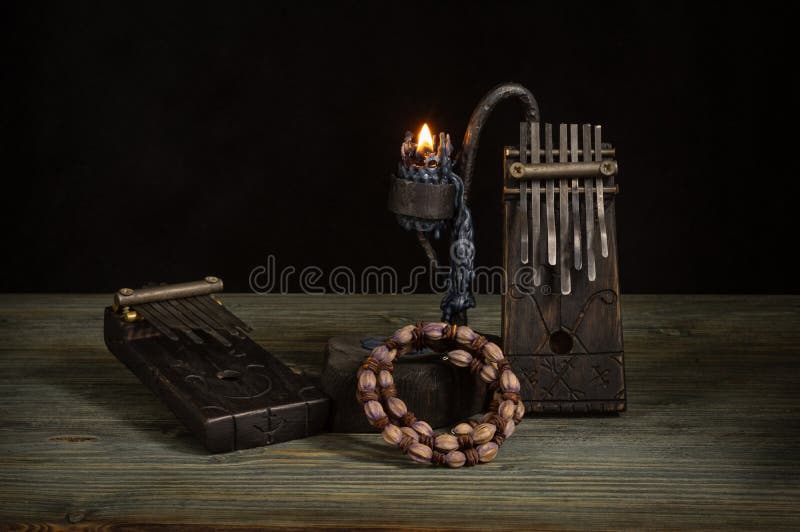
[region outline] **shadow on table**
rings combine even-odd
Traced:
[[[105,356],[75,358],[67,370],[62,367],[57,371],[48,369],[38,372],[35,377],[51,390],[52,405],[64,414],[53,424],[53,428],[67,434],[83,434],[94,435],[101,440],[105,439],[118,440],[113,443],[123,446],[160,445],[172,451],[194,455],[210,455],[203,445],[185,428],[165,405],[161,403],[155,395],[109,353]]]

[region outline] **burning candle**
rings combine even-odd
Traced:
[[[425,123],[420,131],[416,148],[416,153],[424,158],[425,156],[434,151],[434,142],[428,125]]]

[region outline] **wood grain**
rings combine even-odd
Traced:
[[[800,527],[800,326],[800,297],[670,296],[623,296],[629,411],[617,417],[527,417],[493,463],[461,470],[419,467],[384,444],[378,434],[327,434],[267,447],[211,456],[187,433],[167,409],[102,345],[102,315],[111,295],[1,295],[0,300],[0,523],[98,526],[156,524],[403,528],[408,527],[521,529],[542,528],[700,528],[795,529]],[[387,335],[400,325],[438,318],[438,296],[273,296],[225,295],[226,305],[255,328],[253,337],[289,365],[318,374],[327,338],[348,332]],[[479,307],[469,316],[476,329],[497,335],[500,328],[500,297],[479,297]]]

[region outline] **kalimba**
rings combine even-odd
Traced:
[[[322,430],[327,422],[329,400],[307,378],[292,371],[248,336],[251,328],[211,295],[223,289],[222,280],[212,275],[200,281],[135,289],[122,288],[114,295],[114,304],[105,309],[104,331],[106,344],[110,351],[147,385],[202,442],[211,451],[228,451],[272,444],[311,435]]]
[[[614,203],[618,188],[614,180],[618,172],[614,147],[602,142],[602,126],[596,125],[560,124],[556,129],[550,124],[528,121],[520,123],[518,147],[506,147],[504,154],[504,265],[507,286],[502,301],[502,328],[503,348],[522,381],[522,393],[528,411],[566,413],[623,411],[626,405]]]

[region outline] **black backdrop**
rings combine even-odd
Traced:
[[[298,3],[21,3],[2,6],[5,47],[3,82],[5,245],[2,291],[105,291],[145,282],[191,280],[211,272],[223,277],[229,290],[248,290],[248,272],[274,254],[278,267],[315,265],[328,272],[336,266],[394,265],[402,273],[425,261],[413,235],[403,232],[386,209],[387,175],[395,169],[402,133],[427,121],[435,131],[449,130],[458,146],[474,104],[494,84],[511,80],[527,85],[538,98],[545,121],[603,123],[605,138],[615,143],[623,172],[617,208],[623,292],[798,292],[786,252],[795,246],[789,209],[796,172],[779,162],[792,154],[789,138],[777,129],[796,88],[782,73],[792,66],[785,58],[789,13],[759,2],[746,10],[725,2],[658,5],[642,2],[341,3],[324,7]],[[500,107],[484,131],[472,197],[480,265],[501,263],[500,149],[514,140],[520,110],[514,102]]]

